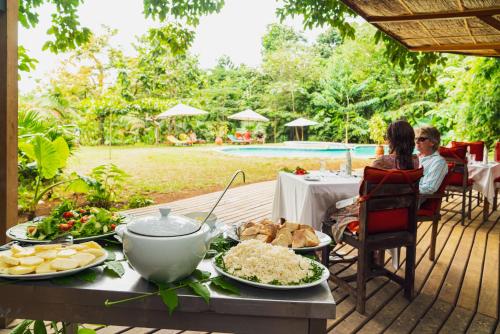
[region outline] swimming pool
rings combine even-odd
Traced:
[[[240,146],[236,147],[227,147],[218,150],[224,153],[239,156],[279,157],[290,157],[313,158],[338,158],[345,157],[346,152],[346,148],[310,148],[298,147],[298,148],[279,146]],[[353,155],[355,157],[364,158],[375,157],[375,145],[364,145],[362,146],[357,146],[352,149]]]

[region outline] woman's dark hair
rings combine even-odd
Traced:
[[[396,158],[396,167],[403,170],[414,169],[413,160],[413,153],[415,146],[415,134],[413,129],[409,123],[405,121],[395,121],[388,126],[386,137],[389,142],[389,149],[391,154],[395,152]]]

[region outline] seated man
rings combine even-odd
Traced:
[[[438,149],[440,145],[440,135],[438,130],[431,126],[423,126],[415,130],[415,139],[416,147],[419,152],[418,158],[419,156],[420,167],[424,167],[423,176],[420,180],[419,187],[419,192],[422,194],[432,194],[436,192],[440,186],[444,178],[448,172],[448,166],[444,158],[439,154]]]

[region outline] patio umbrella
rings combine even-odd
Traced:
[[[203,115],[208,114],[207,112],[196,108],[179,103],[175,106],[163,112],[157,116],[157,119],[165,119],[170,117],[185,116],[190,116]]]
[[[303,127],[308,126],[316,125],[320,123],[303,118],[299,118],[295,120],[285,124],[285,126],[290,127],[295,127],[297,136],[298,138],[298,132],[297,128],[300,127],[302,128],[302,141],[304,134]]]
[[[246,110],[239,112],[228,117],[229,119],[245,121],[267,122],[269,121],[269,119],[250,109],[246,109]]]
[[[208,114],[208,112],[180,103],[173,107],[159,114],[156,118],[157,120],[168,119],[173,119],[176,117],[191,116],[204,115]],[[175,127],[175,120],[173,120],[169,126],[169,132],[171,131],[170,126]],[[158,126],[155,130],[155,132],[156,141],[158,141],[158,135],[160,134],[156,133],[159,129]]]

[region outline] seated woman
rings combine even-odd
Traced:
[[[381,169],[396,169],[407,170],[419,168],[419,161],[417,156],[412,154],[415,147],[415,137],[414,130],[408,122],[404,121],[396,121],[389,125],[386,135],[386,139],[389,145],[389,155],[384,155],[373,162],[372,166]],[[352,204],[342,207],[336,203],[328,209],[323,220],[323,231],[328,234],[332,235],[336,242],[339,242],[346,227],[351,222],[359,220],[359,203],[355,197],[351,202]]]

